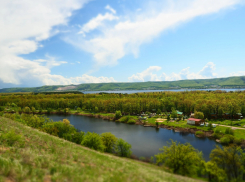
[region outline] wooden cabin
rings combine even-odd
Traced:
[[[188,118],[187,120],[187,124],[191,125],[200,126],[200,124],[204,124],[204,120],[202,119]]]

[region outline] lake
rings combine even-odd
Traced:
[[[206,161],[209,160],[209,155],[212,149],[214,149],[216,145],[220,145],[220,144],[208,138],[198,138],[193,134],[180,132],[176,132],[172,130],[163,129],[163,128],[158,129],[151,127],[145,127],[138,125],[131,125],[123,123],[119,123],[105,120],[98,118],[89,117],[76,115],[58,115],[52,114],[46,116],[55,121],[59,121],[67,118],[74,127],[82,131],[87,132],[94,132],[99,134],[107,132],[111,132],[113,134],[118,138],[122,138],[123,139],[132,145],[132,151],[134,156],[140,157],[144,157],[149,158],[153,156],[159,152],[159,148],[167,145],[167,142],[170,142],[170,139],[183,143],[189,142],[192,145],[198,150],[203,152],[203,155]]]
[[[129,90],[113,91],[81,91],[85,94],[92,94],[104,92],[107,93],[113,93],[130,94],[136,93],[153,92],[160,92],[169,91],[176,92],[191,91],[195,91],[199,90],[204,91],[210,91],[208,90],[212,91],[219,90],[230,92],[231,91],[235,92],[233,91],[244,91],[245,89],[176,89],[174,90]]]

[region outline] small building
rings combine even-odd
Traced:
[[[230,113],[224,113],[223,116],[224,119],[231,119],[231,117]]]
[[[234,119],[243,119],[243,117],[241,113],[237,113],[234,115]]]
[[[190,116],[190,118],[194,118],[194,113],[191,113]]]
[[[200,126],[200,124],[204,124],[204,120],[202,119],[188,118],[187,120],[187,124],[198,126]]]
[[[211,113],[211,119],[217,119],[217,114],[215,113]]]
[[[182,117],[183,113],[183,112],[177,111],[177,115],[179,116],[180,114]]]

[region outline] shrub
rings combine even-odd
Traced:
[[[242,145],[241,144],[243,140],[242,139],[234,138],[233,143],[238,145]]]
[[[0,111],[4,111],[4,107],[2,106],[0,106]]]
[[[198,119],[203,119],[204,117],[204,116],[203,112],[195,112],[194,115],[195,118]]]
[[[94,133],[89,132],[87,133],[86,133],[81,144],[92,149],[100,151],[104,151],[105,146],[104,146],[101,136],[99,134],[92,132]]]
[[[115,115],[115,119],[120,119],[121,115],[122,117],[121,111],[116,111]]]
[[[116,154],[123,157],[130,157],[131,153],[132,153],[131,150],[131,145],[122,139],[118,139],[116,143],[115,150]]]
[[[101,138],[105,147],[105,152],[112,153],[114,149],[117,139],[115,136],[115,135],[112,134],[108,132],[109,133],[103,133],[101,134]]]
[[[30,108],[29,107],[25,107],[24,110],[24,112],[29,113],[30,113]]]
[[[223,136],[220,140],[220,144],[221,143],[225,145],[228,145],[230,143],[230,139],[229,138],[224,136],[224,138]]]
[[[222,136],[222,134],[218,133],[213,133],[212,136],[216,139],[220,139]]]
[[[196,131],[195,135],[204,136],[205,135],[204,132],[200,131]]]
[[[233,142],[234,138],[232,135],[227,135],[223,136],[220,140],[220,144],[221,143],[225,145],[229,145],[228,144]]]
[[[226,134],[234,135],[234,131],[229,127],[227,127],[225,131],[225,135]]]
[[[9,146],[14,146],[12,145],[17,144],[21,147],[24,147],[25,141],[22,135],[17,134],[14,130],[12,130],[6,133],[1,134],[0,137],[0,143],[5,144]]]
[[[0,112],[0,116],[3,116],[4,114],[4,112]]]
[[[48,108],[47,111],[48,115],[49,114],[54,111],[53,110],[52,108]]]
[[[212,123],[209,123],[208,126],[208,130],[212,130],[213,128]]]
[[[157,164],[163,164],[169,168],[175,173],[183,174],[184,175],[189,174],[193,174],[194,175],[199,167],[203,160],[202,157],[202,153],[197,150],[191,145],[189,143],[183,144],[175,142],[171,140],[171,143],[168,142],[168,146],[163,146],[163,148],[158,149],[163,152],[156,155],[155,154]]]
[[[219,134],[223,133],[222,132],[221,128],[217,127],[214,131],[214,133]]]
[[[125,116],[119,119],[121,120],[118,121],[124,122],[128,122],[130,118],[130,116]]]
[[[127,123],[130,124],[135,124],[137,122],[133,119],[129,119]]]

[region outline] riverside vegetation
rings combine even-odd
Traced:
[[[2,112],[0,114],[4,116],[52,135],[60,137],[64,139],[99,151],[110,152],[120,156],[130,156],[130,145],[126,142],[116,138],[112,134],[108,133],[101,135],[94,133],[85,133],[77,131],[66,119],[61,122],[53,122],[46,118],[40,117],[34,114],[41,113],[50,113],[54,112],[63,114],[72,113],[83,114],[98,117],[106,117],[109,119],[114,119],[121,122],[136,123],[138,117],[135,115],[143,111],[145,112],[154,111],[162,113],[166,113],[172,110],[172,114],[177,109],[183,111],[185,115],[192,111],[202,111],[205,118],[209,118],[211,112],[225,112],[229,111],[231,113],[244,112],[244,104],[245,92],[206,92],[197,91],[193,92],[173,93],[174,92],[131,94],[90,94],[86,95],[80,94],[57,94],[45,95],[41,94],[35,95],[30,94],[22,95],[1,95],[0,102]],[[188,144],[178,144],[174,142],[163,148],[163,152],[155,156],[157,164],[165,166],[163,169],[179,174],[202,178],[207,178],[211,181],[240,181],[244,180],[244,151],[237,145],[244,141],[236,139],[244,138],[244,132],[239,132],[219,126],[214,131],[213,136],[220,139],[221,142],[231,146],[222,148],[218,147],[211,152],[210,157],[211,161],[205,163],[200,153]],[[8,142],[12,140],[12,132],[1,134],[1,145],[8,147],[15,145]],[[180,120],[177,122],[166,122],[165,124],[170,126],[187,127],[185,121]],[[201,127],[203,131],[213,129],[210,121],[209,127]],[[156,124],[154,117],[149,119],[149,123]],[[17,142],[20,150],[23,142]],[[125,147],[126,153],[122,150],[121,146]],[[190,160],[190,156],[194,156],[195,160]],[[200,131],[195,135],[203,135]],[[199,128],[194,126],[188,126],[191,128]],[[0,165],[6,167],[5,162]],[[6,174],[9,175],[10,171],[8,169]],[[120,116],[125,113],[127,116]],[[222,122],[221,118],[219,121],[214,122]],[[13,141],[22,141],[18,139]],[[183,155],[187,153],[192,155]],[[22,138],[18,134],[18,138]]]
[[[164,171],[192,177],[196,179],[205,179],[211,181],[225,182],[226,181],[245,181],[245,152],[239,147],[235,145],[228,147],[221,148],[217,146],[210,154],[210,161],[206,163],[202,157],[202,153],[198,151],[189,144],[182,144],[172,141],[166,146],[160,149],[161,153],[155,155],[156,163],[162,167],[158,167],[153,164],[140,163],[126,158],[116,158],[116,156],[100,153],[96,153],[95,150],[115,153],[120,156],[129,158],[131,146],[121,139],[118,139],[110,133],[106,133],[99,135],[95,133],[85,133],[77,131],[69,122],[67,119],[59,122],[54,122],[42,116],[31,115],[5,114],[4,117],[0,117],[1,130],[0,131],[0,181],[12,180],[23,181],[52,181],[62,181],[66,180],[71,181],[99,181],[163,181],[191,181],[193,179],[172,175]],[[80,145],[88,147],[94,150],[88,150]],[[23,125],[30,126],[39,130],[35,130]],[[48,135],[38,131],[43,131],[50,134]],[[58,136],[60,139],[51,136],[51,135]]]
[[[103,93],[97,94],[84,94],[64,93],[60,94],[56,93],[44,94],[27,94],[21,95],[17,94],[0,94],[0,111],[13,113],[17,112],[22,113],[30,113],[34,114],[51,113],[66,114],[70,113],[75,114],[79,114],[87,116],[102,117],[102,118],[132,124],[145,124],[146,121],[139,122],[137,115],[140,115],[142,112],[147,113],[155,112],[158,114],[162,114],[161,117],[167,119],[166,122],[160,124],[155,122],[158,116],[147,119],[147,125],[173,128],[188,129],[195,133],[199,130],[204,133],[196,133],[197,136],[201,137],[209,131],[215,139],[226,145],[231,143],[242,144],[244,143],[245,135],[245,130],[241,129],[237,129],[232,133],[226,133],[226,127],[220,126],[213,133],[212,123],[242,127],[245,123],[244,119],[240,121],[232,119],[228,120],[224,120],[223,117],[224,113],[230,113],[231,117],[239,113],[245,116],[245,91],[229,92],[216,90],[211,92],[207,91],[173,92],[138,93],[134,94],[107,94]],[[170,119],[169,113],[177,110],[182,111],[185,116],[187,116],[192,112],[198,113],[203,113],[203,118],[210,123],[209,127],[202,127],[187,125],[185,121],[180,119],[176,122],[168,122]],[[217,119],[215,120],[211,120],[212,113],[216,113]],[[120,116],[122,113],[123,117]]]

